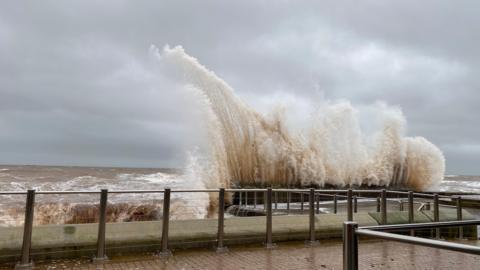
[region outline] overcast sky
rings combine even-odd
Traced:
[[[83,1],[76,1],[15,1],[3,1],[0,5],[0,164],[45,164],[160,167],[182,166],[184,152],[194,144],[192,128],[188,123],[189,116],[181,92],[152,61],[148,53],[150,45],[182,45],[186,51],[227,81],[244,100],[256,107],[272,97],[292,96],[299,99],[309,100],[319,96],[332,100],[347,99],[357,106],[372,104],[379,100],[401,107],[408,121],[408,134],[424,136],[440,147],[447,159],[447,174],[480,174],[480,64],[480,1],[409,1],[217,1]]]

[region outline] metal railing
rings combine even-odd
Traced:
[[[343,233],[343,270],[358,270],[358,236],[364,236],[405,243],[460,252],[477,255],[480,255],[480,247],[437,240],[404,235],[385,232],[384,231],[406,230],[423,229],[429,229],[434,228],[438,230],[443,227],[452,227],[457,226],[461,227],[465,226],[480,225],[480,220],[473,220],[469,221],[460,221],[440,222],[424,223],[378,226],[358,227],[358,223],[349,221],[344,222]]]
[[[439,198],[448,199],[456,202],[457,214],[457,219],[462,221],[462,200],[460,196],[451,196],[400,191],[374,190],[354,190],[350,189],[340,190],[296,189],[227,189],[223,188],[198,190],[194,189],[173,190],[167,189],[162,190],[136,190],[110,191],[106,189],[99,191],[41,191],[29,190],[25,192],[18,192],[12,191],[0,192],[0,195],[27,195],[25,213],[25,220],[20,262],[16,265],[16,269],[30,269],[33,264],[30,253],[34,215],[35,195],[42,194],[70,195],[75,194],[95,194],[100,195],[96,252],[93,261],[98,262],[107,260],[105,239],[106,229],[106,218],[108,198],[108,194],[125,194],[154,193],[163,194],[163,208],[161,242],[159,256],[170,256],[168,238],[169,230],[171,193],[210,192],[218,193],[218,230],[216,238],[217,252],[224,252],[228,250],[224,245],[225,193],[232,192],[239,194],[238,206],[248,206],[248,195],[253,193],[253,207],[257,208],[259,198],[257,193],[264,195],[262,199],[266,218],[265,243],[266,248],[274,248],[272,229],[272,204],[277,210],[278,204],[278,193],[287,193],[286,208],[287,213],[291,213],[292,193],[300,196],[300,208],[303,214],[305,197],[308,197],[308,205],[309,227],[307,245],[318,245],[315,234],[315,201],[317,213],[319,213],[320,197],[332,197],[333,213],[338,214],[338,198],[346,198],[348,228],[345,227],[344,239],[355,239],[356,235],[365,233],[365,230],[358,230],[352,222],[358,209],[358,199],[376,199],[376,208],[380,215],[380,224],[387,225],[387,213],[388,195],[407,196],[408,200],[408,223],[414,223],[414,208],[415,198],[420,198],[433,200],[434,219],[439,225]],[[401,227],[410,229],[410,235],[414,236],[414,229],[419,228],[418,224]],[[463,239],[463,228],[459,226],[459,237]],[[364,197],[359,194],[373,194],[373,197]],[[439,232],[437,228],[435,236],[439,237]],[[473,224],[469,223],[455,223],[459,224]],[[392,197],[390,200],[399,200]],[[352,228],[355,228],[352,236]],[[350,252],[349,248],[344,250]]]

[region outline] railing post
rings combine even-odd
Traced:
[[[309,199],[309,240],[307,241],[307,245],[312,246],[319,244],[317,243],[319,242],[315,240],[315,214],[314,203],[315,193],[314,188],[310,188]]]
[[[426,211],[430,211],[431,209],[431,204],[429,201],[425,203],[425,209]]]
[[[343,229],[343,270],[358,270],[358,240],[356,234],[356,229],[358,228],[358,224],[355,222],[344,222]]]
[[[28,190],[27,193],[25,213],[24,229],[23,236],[22,251],[21,258],[20,262],[16,264],[15,268],[16,270],[27,269],[33,269],[34,267],[33,261],[30,260],[30,256],[31,242],[33,226],[34,213],[35,195],[35,190]]]
[[[414,196],[413,191],[409,191],[408,194],[408,212],[409,224],[414,223]],[[415,230],[411,229],[410,231],[410,235],[413,236],[415,236]]]
[[[300,194],[301,206],[301,211],[303,215],[304,209],[304,194],[302,191]]]
[[[290,207],[291,195],[289,191],[287,191],[287,212],[289,215],[290,211]]]
[[[358,205],[357,196],[355,196],[357,195],[353,196],[354,204],[354,213],[357,213]]]
[[[381,201],[380,197],[377,197],[377,205],[376,212],[378,212],[378,214],[381,210]]]
[[[98,227],[97,248],[96,255],[93,259],[94,262],[102,262],[108,260],[108,258],[105,253],[105,246],[106,224],[106,214],[107,210],[108,190],[106,189],[101,189],[100,203],[99,210],[99,222]]]
[[[459,221],[463,220],[462,205],[462,198],[461,196],[457,196],[456,199],[456,204],[457,216],[457,220]],[[464,239],[463,234],[463,226],[460,226],[458,232],[458,239]]]
[[[253,192],[254,196],[254,207],[256,210],[257,204],[257,192],[255,191]]]
[[[382,225],[386,225],[387,223],[387,194],[386,189],[382,189],[381,198],[381,219]]]
[[[337,194],[334,194],[333,197],[333,210],[334,214],[337,214],[337,203],[338,199],[337,198]]]
[[[249,192],[245,191],[245,200],[244,205],[246,209],[248,206],[248,193]]]
[[[220,188],[219,192],[219,196],[218,217],[218,224],[217,243],[217,247],[216,252],[219,253],[223,253],[229,250],[224,246],[224,218],[225,198],[225,190],[224,188]]]
[[[317,194],[316,197],[316,213],[319,214],[320,214],[320,194]]]
[[[267,190],[267,202],[266,221],[266,241],[265,245],[267,249],[271,249],[276,247],[274,243],[273,244],[272,231],[272,189],[270,186]]]
[[[434,196],[434,220],[435,222],[439,222],[439,198],[438,194],[435,193]],[[435,231],[435,238],[438,239],[440,238],[440,228],[436,228]]]
[[[239,200],[238,205],[240,209],[242,206],[242,191],[240,191],[239,194]]]
[[[353,209],[352,202],[352,189],[348,189],[347,192],[347,220],[349,221],[353,221]]]
[[[163,209],[162,228],[161,249],[161,251],[157,254],[162,257],[163,257],[172,255],[170,250],[168,248],[168,244],[169,224],[169,220],[170,214],[169,216],[170,208],[170,201],[171,189],[167,187],[164,191]]]

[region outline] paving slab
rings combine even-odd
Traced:
[[[229,252],[224,254],[217,254],[211,250],[199,250],[177,251],[170,258],[155,258],[150,254],[132,256],[114,257],[105,264],[92,264],[87,259],[61,260],[50,262],[37,262],[36,269],[42,270],[53,269],[77,269],[81,270],[100,269],[131,269],[148,270],[152,269],[163,270],[183,269],[188,270],[198,269],[233,270],[241,269],[246,270],[269,269],[274,270],[299,269],[342,269],[342,243],[338,241],[324,240],[318,246],[306,247],[303,243],[293,242],[283,243],[273,250],[268,250],[258,246],[254,247],[245,247],[231,248]],[[450,270],[461,269],[480,269],[480,256],[470,255],[462,253],[400,243],[383,241],[361,241],[359,243],[359,269],[384,269],[421,270],[446,269]],[[11,269],[11,266],[0,267],[0,269]],[[467,244],[478,244],[478,242],[470,242]]]

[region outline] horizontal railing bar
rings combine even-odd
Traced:
[[[353,193],[381,193],[382,191],[382,189],[370,190],[365,190],[361,189],[363,190],[352,190]]]
[[[124,194],[139,193],[164,193],[164,190],[115,190],[111,191],[108,191],[108,193],[117,194],[121,194],[126,193]]]
[[[408,195],[408,192],[406,191],[397,191],[387,190],[387,193],[392,194],[407,195]]]
[[[267,189],[225,189],[226,192],[263,192],[267,191]]]
[[[438,191],[436,192],[428,192],[431,193],[437,193],[444,196],[462,195],[480,195],[480,193],[476,192],[467,192],[449,191]]]
[[[0,192],[0,195],[26,195],[27,193],[28,192],[18,191],[8,191],[6,192]]]
[[[38,191],[37,190],[36,195],[45,194],[43,195],[50,194],[54,195],[57,194],[99,194],[102,192],[100,191]]]
[[[449,250],[478,255],[480,255],[480,247],[476,246],[455,243],[436,240],[424,238],[402,235],[391,233],[370,230],[364,229],[357,229],[355,233],[358,235],[373,237],[378,238],[400,242],[424,246]]]
[[[327,194],[321,193],[316,195],[327,196],[333,197],[335,195],[339,198],[345,198],[349,197],[345,195],[333,194]],[[373,200],[377,198],[378,197],[369,197],[357,196],[357,199],[366,199]],[[387,200],[392,201],[399,201],[407,198],[387,198]]]
[[[436,193],[440,195],[438,196],[445,196],[449,197],[455,195],[463,195],[467,196],[472,195],[480,195],[480,193],[474,192],[466,192],[446,191],[430,191],[428,192],[415,192],[414,194],[422,195],[431,196]],[[387,190],[388,193],[392,193],[394,194],[396,193],[401,194],[408,194],[408,191],[394,190]]]
[[[415,192],[412,194],[416,197],[432,198],[435,196],[433,194],[423,193],[419,193]]]
[[[295,192],[302,193],[309,192],[309,189],[301,189],[293,188],[295,189],[281,188],[277,188],[279,189],[272,188],[272,191],[275,192]]]
[[[82,190],[77,191],[37,191],[36,194],[100,194],[100,191]],[[337,190],[316,189],[314,193],[324,196],[331,196],[336,195],[341,197],[346,196],[341,194],[346,194],[349,189]],[[165,191],[163,190],[114,190],[108,192],[110,193],[162,193]],[[225,189],[226,192],[263,192],[268,190],[265,188],[247,189],[243,188],[235,188],[231,189]],[[179,189],[177,190],[171,190],[171,192],[219,192],[219,189]],[[308,194],[309,189],[272,189],[273,192],[282,192],[301,193]],[[0,195],[26,195],[28,192],[20,191],[0,191]],[[434,195],[429,193],[423,193],[415,192],[414,195],[417,198],[425,198],[429,199],[434,197]],[[381,193],[383,190],[365,190],[352,190],[353,193],[361,194],[362,193]],[[452,193],[452,195],[439,195],[439,198],[451,198],[455,195],[480,195],[475,193]],[[408,195],[408,192],[400,191],[387,190],[387,193],[396,194]],[[374,198],[372,197],[357,197],[360,198]]]
[[[327,194],[343,193],[347,193],[348,191],[348,189],[342,190],[330,190],[318,189],[314,189],[315,193],[319,193],[319,192]]]
[[[414,196],[418,197],[429,198],[433,198],[434,196],[434,194],[426,193],[422,193],[416,192],[415,191]],[[404,195],[408,196],[408,191],[401,191],[387,190],[387,194],[391,194]],[[440,199],[441,198],[449,198],[452,196],[448,195],[438,195]]]
[[[201,190],[193,189],[180,189],[176,190],[171,190],[172,193],[189,193],[194,192],[192,193],[197,192],[219,192],[219,189],[205,189]]]
[[[100,191],[84,191],[81,190],[77,191],[37,191],[36,194],[100,194]],[[109,190],[109,193],[160,193],[164,192],[164,190]],[[179,189],[177,190],[171,190],[171,192],[218,192],[218,189]],[[315,190],[315,194],[320,192],[322,193],[319,195],[332,196],[337,193],[346,193],[348,190]],[[307,193],[310,191],[307,189],[272,189],[273,192],[282,192],[303,193]],[[267,191],[267,189],[225,189],[225,191],[230,192],[260,192]],[[0,195],[25,195],[28,193],[21,191],[10,191],[6,192],[0,192]],[[352,191],[358,193],[364,193],[367,191]],[[377,193],[377,191],[372,190],[367,192]]]
[[[436,222],[422,223],[402,224],[388,225],[370,226],[360,227],[360,229],[365,229],[369,230],[382,231],[399,230],[408,229],[424,229],[433,228],[448,227],[467,226],[476,225],[480,225],[480,220],[466,220],[464,221],[454,221]]]

